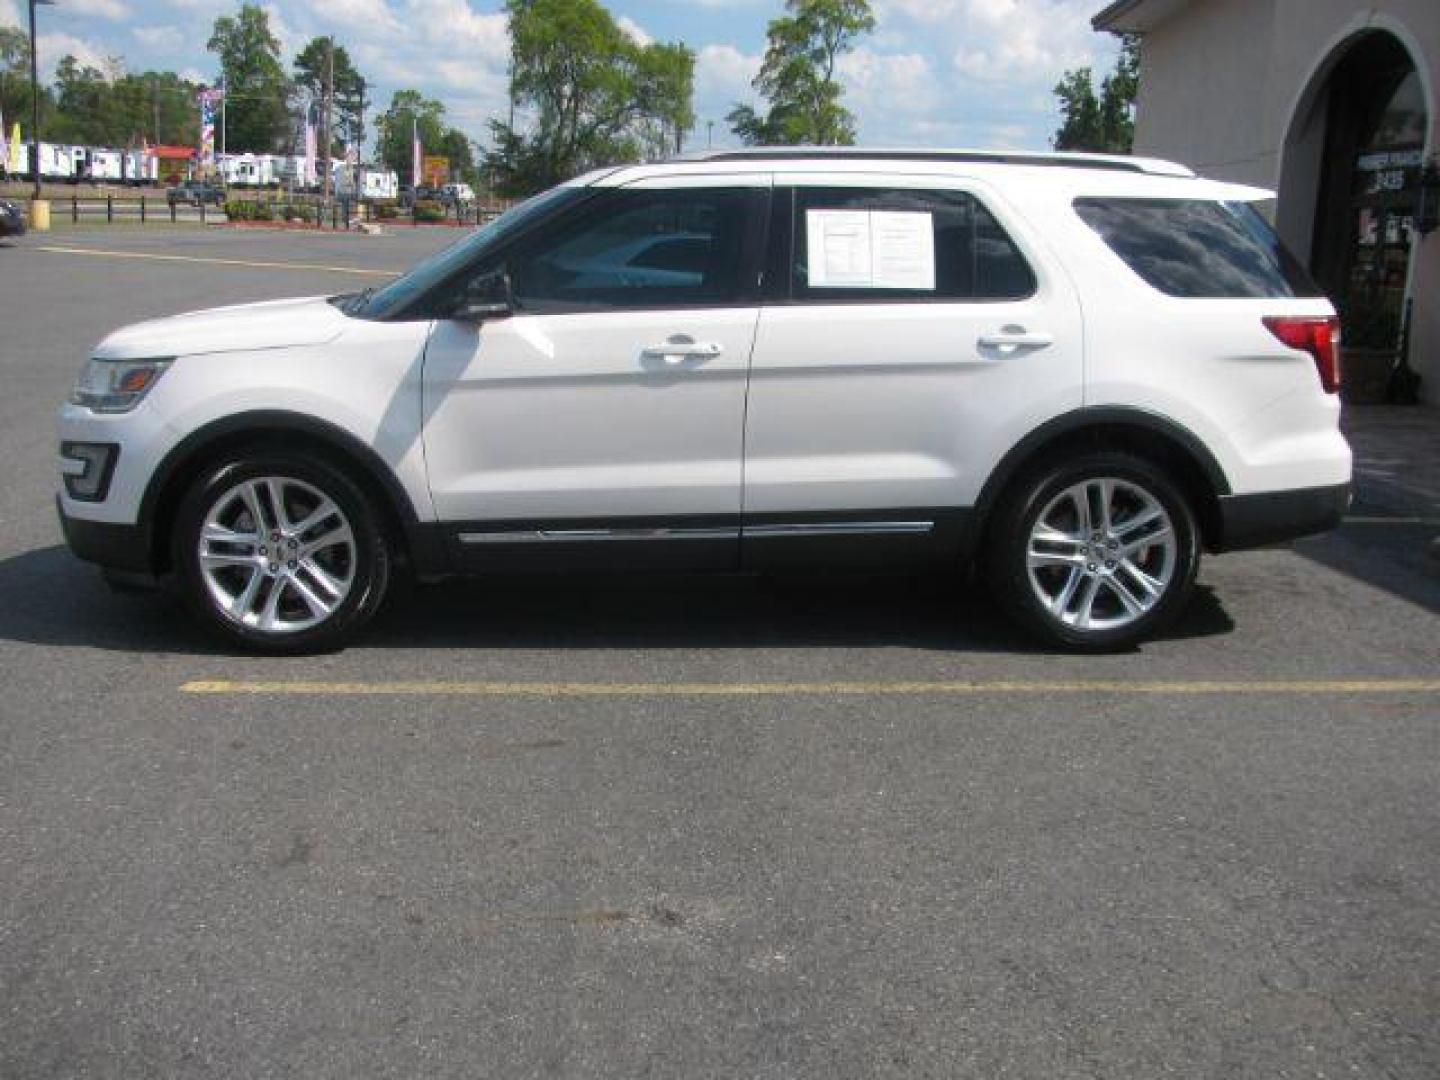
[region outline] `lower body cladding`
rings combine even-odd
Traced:
[[[449,528],[453,562],[460,572],[492,574],[577,570],[723,572],[815,567],[868,568],[937,566],[952,562],[961,550],[970,511],[952,509],[873,510],[848,513],[778,514],[741,522],[740,517],[601,520],[587,519],[550,522],[484,522]]]
[[[897,570],[954,567],[977,554],[984,516],[974,508],[908,508],[835,512],[808,512],[740,517],[591,519],[533,522],[501,521],[445,526],[453,569],[462,573],[493,574],[578,570],[617,571],[747,571],[824,569]],[[1269,545],[1328,531],[1340,524],[1352,498],[1349,484],[1330,487],[1220,497],[1213,535],[1207,536],[1209,550],[1218,553]]]

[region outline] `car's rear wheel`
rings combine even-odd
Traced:
[[[988,551],[989,579],[1006,612],[1048,642],[1083,651],[1123,649],[1157,632],[1182,611],[1192,591],[1201,552],[1194,514],[1182,490],[1158,467],[1145,459],[1122,453],[1096,452],[1075,458],[1051,460],[1027,474],[1000,508]]]
[[[188,491],[177,516],[173,555],[185,601],[205,625],[231,642],[250,650],[274,653],[314,652],[340,647],[377,612],[388,586],[390,558],[382,522],[369,497],[345,472],[324,460],[264,452],[232,458],[207,471]]]

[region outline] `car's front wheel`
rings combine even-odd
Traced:
[[[346,473],[323,459],[262,452],[221,462],[200,477],[185,496],[177,516],[173,554],[183,598],[203,623],[236,645],[255,651],[278,653],[314,652],[340,647],[377,612],[388,586],[390,557],[382,522],[368,495]]]
[[[1155,633],[1182,611],[1191,593],[1201,554],[1195,516],[1184,494],[1163,470],[1145,459],[1122,453],[1096,452],[1069,459],[1055,459],[1028,473],[1001,507],[988,552],[990,581],[1006,612],[1042,638],[1071,649],[1102,651],[1127,647]]]

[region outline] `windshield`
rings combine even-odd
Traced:
[[[415,298],[470,264],[486,249],[564,203],[582,197],[586,189],[574,187],[557,187],[535,196],[513,207],[455,243],[419,263],[384,287],[346,298],[342,306],[346,313],[356,317],[378,319],[400,310]]]

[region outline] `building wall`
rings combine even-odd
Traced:
[[[1346,40],[1367,29],[1385,29],[1397,35],[1412,54],[1427,92],[1430,128],[1427,156],[1440,153],[1440,0],[1194,0],[1144,36],[1135,152],[1182,161],[1206,175],[1267,187],[1282,192],[1277,221],[1287,241],[1303,255],[1308,253],[1314,209],[1313,177],[1306,172],[1319,155],[1315,140],[1324,134],[1314,123],[1315,94]],[[1428,400],[1440,403],[1440,230],[1416,244],[1410,284],[1414,305],[1412,364],[1425,376],[1422,391]]]

